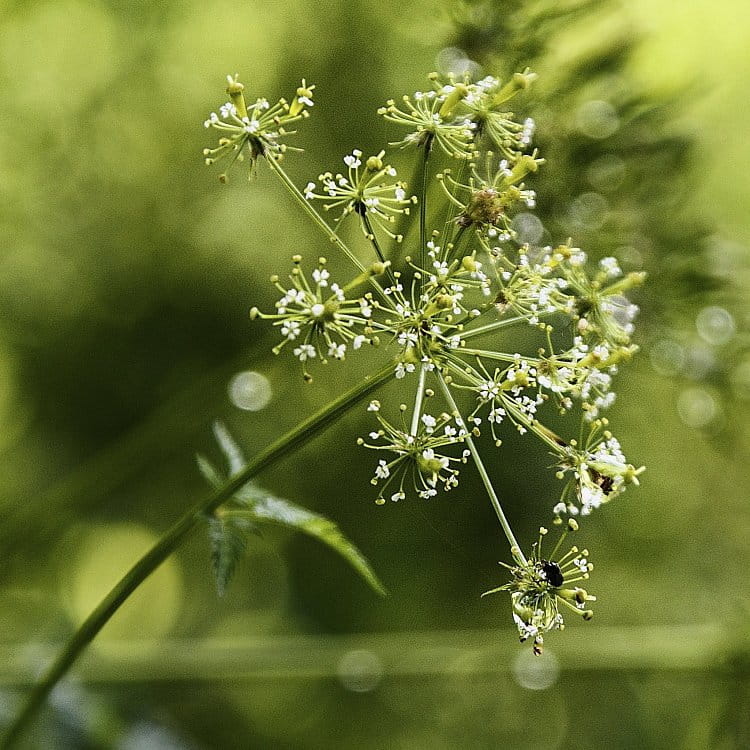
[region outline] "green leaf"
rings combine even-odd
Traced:
[[[213,432],[224,454],[227,461],[230,477],[238,473],[245,467],[246,461],[241,450],[232,437],[223,423],[217,420],[213,425]]]
[[[209,535],[211,543],[211,550],[212,566],[219,596],[223,596],[240,560],[245,554],[247,546],[247,531],[235,522],[236,521],[212,516],[209,520]]]
[[[209,484],[215,488],[219,487],[223,482],[222,478],[213,465],[201,454],[196,454],[196,460],[199,470],[203,477],[207,480]]]
[[[347,539],[336,524],[323,516],[314,513],[283,499],[264,494],[254,504],[248,512],[259,522],[268,522],[297,530],[319,540],[341,555],[367,582],[380,595],[387,596],[387,591],[378,578],[365,557],[355,545]]]
[[[374,572],[367,560],[353,543],[348,540],[333,521],[284,499],[278,498],[249,481],[233,495],[232,499],[209,519],[213,566],[219,594],[223,595],[239,560],[245,552],[248,532],[257,530],[257,524],[272,524],[305,533],[325,544],[342,556],[379,595],[387,595],[386,590]],[[231,476],[241,471],[245,465],[243,454],[223,424],[217,421],[214,425],[214,432],[226,459]],[[205,457],[198,455],[196,459],[201,473],[213,487],[220,487],[225,479]]]
[[[223,596],[240,560],[246,552],[248,531],[257,531],[249,519],[227,517],[219,512],[208,517],[211,548],[212,567],[219,596]],[[222,485],[224,480],[216,469],[207,458],[199,454],[196,458],[200,472],[213,487],[218,487]]]

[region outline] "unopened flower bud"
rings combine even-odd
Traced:
[[[228,85],[226,91],[230,98],[237,112],[237,116],[241,119],[247,117],[248,114],[243,92],[244,90],[244,86],[238,79],[237,73],[234,77],[228,75],[227,77]]]
[[[458,103],[469,93],[468,86],[458,83],[448,95],[442,105],[439,111],[439,115],[444,119],[450,117]]]
[[[475,258],[472,256],[464,256],[461,262],[462,266],[466,271],[471,272],[475,272],[477,269],[477,264]]]
[[[499,105],[515,96],[519,91],[528,89],[538,75],[527,69],[523,73],[519,72],[515,73],[509,82],[497,93],[493,99],[493,105]]]
[[[367,169],[372,172],[376,172],[382,170],[384,166],[382,159],[385,153],[384,151],[380,151],[376,156],[372,156],[367,159],[366,164]]]

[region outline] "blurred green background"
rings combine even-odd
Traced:
[[[8,722],[36,673],[120,575],[206,488],[193,463],[196,451],[216,455],[210,423],[224,419],[249,455],[356,380],[373,364],[365,359],[317,371],[315,383],[305,387],[288,359],[270,355],[274,333],[247,319],[250,305],[268,308],[275,296],[267,276],[287,269],[289,255],[328,250],[262,165],[249,185],[238,172],[226,187],[202,164],[203,118],[224,101],[224,75],[239,71],[252,96],[290,96],[302,76],[317,84],[314,114],[293,142],[306,152],[287,161],[299,185],[334,165],[353,147],[377,151],[394,133],[373,112],[385,99],[424,87],[426,72],[478,62],[488,74],[531,65],[541,79],[517,109],[538,119],[538,143],[549,162],[539,177],[540,216],[552,242],[569,236],[594,254],[617,251],[627,269],[646,269],[652,277],[641,295],[640,357],[622,373],[611,419],[631,461],[649,466],[642,485],[591,519],[583,532],[596,566],[590,589],[598,595],[595,620],[552,636],[541,660],[517,645],[505,600],[477,597],[503,577],[495,562],[508,557],[482,490],[466,471],[460,492],[436,501],[375,507],[369,483],[373,459],[354,444],[370,425],[361,409],[261,478],[265,487],[335,519],[369,558],[392,594],[381,601],[330,551],[305,538],[270,533],[256,540],[224,599],[214,593],[205,533],[197,534],[118,612],[26,737],[27,747],[52,748],[750,748],[748,657],[748,432],[750,405],[749,289],[750,119],[746,89],[750,68],[745,3],[595,2],[469,2],[300,0],[274,1],[15,1],[2,5],[0,63],[4,102],[0,144],[2,271],[0,275],[0,724]],[[542,446],[510,439],[492,469],[515,525],[528,544],[558,490]],[[273,396],[263,409],[237,408],[252,393],[235,376],[251,370],[266,378]]]

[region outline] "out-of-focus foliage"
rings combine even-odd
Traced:
[[[212,553],[212,561],[219,595],[223,596],[239,562],[245,554],[248,534],[259,533],[262,526],[273,525],[307,534],[327,545],[342,556],[378,594],[385,595],[386,591],[367,561],[357,547],[343,535],[335,523],[324,517],[309,511],[287,500],[273,496],[253,483],[248,483],[237,492],[230,501],[208,519]],[[247,465],[242,451],[222,424],[217,422],[214,426],[214,432],[229,468],[228,478],[240,473]],[[199,469],[210,485],[217,489],[227,480],[204,456],[198,456]]]
[[[541,677],[512,650],[492,650],[512,635],[504,610],[478,594],[496,584],[502,546],[478,482],[466,480],[459,499],[378,509],[370,501],[369,466],[354,443],[366,420],[355,413],[259,482],[334,520],[360,546],[392,595],[379,599],[334,555],[308,538],[268,535],[251,546],[225,598],[216,600],[205,538],[195,538],[108,625],[81,669],[92,684],[61,686],[29,747],[329,748],[334,747],[741,747],[747,744],[746,617],[748,552],[748,408],[747,312],[748,170],[745,3],[642,1],[624,10],[611,3],[490,3],[494,15],[455,25],[455,3],[346,1],[146,2],[8,2],[0,20],[0,74],[4,95],[0,148],[2,271],[0,275],[0,541],[2,545],[0,722],[9,717],[29,679],[97,597],[205,488],[191,457],[211,450],[211,422],[220,415],[249,455],[343,389],[333,368],[307,388],[268,354],[272,342],[246,320],[250,304],[271,305],[267,276],[294,252],[329,252],[265,174],[221,187],[201,162],[204,117],[227,73],[240,72],[255,95],[279,96],[304,76],[317,84],[315,112],[295,142],[307,149],[306,166],[288,159],[299,185],[335,164],[353,147],[373,149],[392,134],[374,115],[383,100],[423,86],[422,73],[445,62],[445,47],[457,47],[501,75],[529,64],[541,75],[527,102],[548,160],[535,185],[549,235],[595,249],[626,245],[633,268],[644,265],[653,277],[641,298],[646,349],[615,405],[627,450],[650,467],[641,488],[597,519],[597,613],[578,649],[550,653]],[[526,542],[534,534],[533,508],[546,507],[555,482],[525,468],[545,463],[545,453],[510,441],[492,471]],[[238,409],[226,392],[234,375],[259,371],[272,385],[270,404],[257,412]],[[688,425],[708,428],[727,426],[722,452]],[[604,138],[585,134],[593,122],[618,127]],[[376,633],[366,646],[345,634]],[[711,379],[725,368],[731,391]]]
[[[710,210],[696,212],[695,200],[703,171],[697,135],[683,123],[688,101],[707,96],[706,74],[668,95],[655,93],[631,72],[642,36],[632,19],[622,15],[620,0],[520,1],[464,0],[450,9],[457,28],[452,47],[443,50],[443,66],[458,69],[480,65],[486,70],[509,72],[528,66],[542,73],[528,104],[538,123],[538,143],[548,162],[537,179],[541,223],[530,221],[524,227],[530,243],[546,244],[567,234],[595,255],[618,254],[627,270],[645,269],[652,279],[638,299],[643,307],[641,340],[661,371],[721,389],[721,397],[734,403],[744,371],[735,369],[747,347],[746,311],[736,273],[738,268],[729,243],[719,238]],[[710,390],[698,390],[682,409],[691,426],[713,430],[724,425]],[[704,308],[704,325],[694,318]],[[575,36],[581,27],[589,33]]]

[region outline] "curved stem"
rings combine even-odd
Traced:
[[[375,374],[330,403],[271,444],[250,461],[245,469],[194,506],[173,525],[142,558],[135,563],[79,627],[33,689],[0,743],[0,750],[11,748],[29,722],[41,707],[52,690],[84,650],[132,593],[170,556],[200,521],[215,510],[257,474],[287,454],[340,417],[393,375],[393,365],[389,364]]]
[[[465,441],[468,447],[504,533],[510,545],[512,555],[526,565],[526,560],[510,526],[479,453],[446,382],[441,373],[438,372],[438,379],[444,396],[457,421],[466,433]]]

